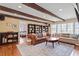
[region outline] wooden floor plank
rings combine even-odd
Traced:
[[[10,45],[6,45],[0,46],[0,56],[21,56],[21,55],[17,47],[16,48],[16,44],[8,44]]]

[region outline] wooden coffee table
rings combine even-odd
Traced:
[[[48,42],[51,42],[54,49],[54,43],[57,42],[59,43],[59,38],[53,37],[48,37],[46,40],[46,46]]]

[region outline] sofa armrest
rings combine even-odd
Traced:
[[[72,38],[66,38],[62,37],[58,40],[61,42],[69,43],[72,44],[76,44],[77,42],[77,40]]]
[[[26,35],[29,36],[27,37],[31,39],[31,44],[35,44],[35,43],[37,39],[36,35],[34,34],[30,34]]]

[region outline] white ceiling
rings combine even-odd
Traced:
[[[42,3],[38,3],[39,6],[41,6],[46,9],[57,15],[62,18],[65,19],[75,18],[76,16],[75,17],[75,12],[73,6],[73,4],[71,3],[45,3],[47,4]],[[62,9],[62,11],[59,11],[59,9]]]
[[[70,3],[35,3],[38,5],[44,8],[53,13],[62,18],[66,20],[67,19],[76,18],[75,12],[72,5],[74,4]],[[53,21],[61,21],[61,20],[57,18],[50,15],[44,13],[31,8],[20,3],[3,3],[5,4],[1,3],[0,4],[0,5],[10,8],[23,12],[29,14],[40,17],[46,19]],[[23,8],[18,8],[18,6],[21,6]],[[62,11],[59,11],[59,9],[62,9]],[[29,17],[28,16],[28,18],[29,18]],[[32,19],[33,19],[33,18],[32,17]]]

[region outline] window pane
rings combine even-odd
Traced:
[[[68,23],[67,26],[67,32],[71,34],[73,34],[73,24],[75,23]]]
[[[75,23],[75,34],[79,34],[79,23]]]
[[[51,33],[56,33],[56,25],[51,25]]]
[[[66,33],[67,31],[66,24],[62,24],[62,33]]]
[[[61,33],[61,24],[58,24],[57,29],[57,33]]]

